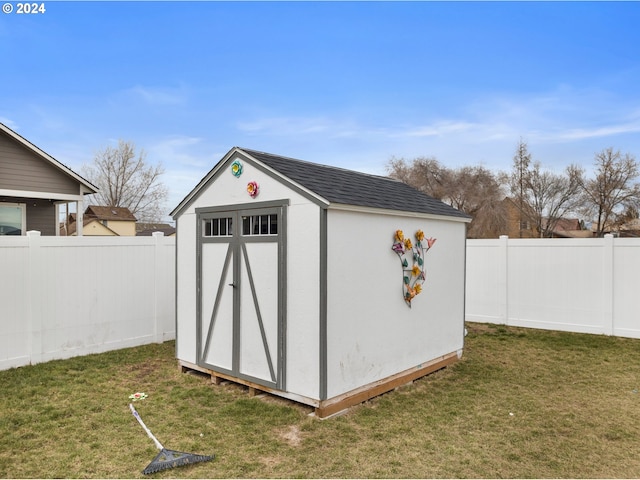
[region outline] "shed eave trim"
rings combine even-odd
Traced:
[[[382,215],[399,216],[416,218],[435,219],[446,220],[464,223],[469,223],[472,219],[469,217],[461,217],[446,215],[433,214],[421,212],[406,211],[391,209],[385,209],[373,207],[368,207],[355,205],[331,203],[327,209],[330,210],[335,210],[356,212]]]

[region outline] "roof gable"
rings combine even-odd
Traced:
[[[0,131],[3,132],[11,138],[41,159],[54,167],[59,171],[70,177],[75,181],[79,183],[84,194],[92,194],[97,192],[98,188],[69,168],[48,154],[2,123],[0,123]]]
[[[170,214],[176,218],[198,195],[215,176],[222,166],[237,154],[251,160],[264,170],[274,172],[283,181],[292,186],[300,187],[311,196],[316,196],[325,201],[317,202],[325,207],[333,204],[353,206],[454,217],[468,222],[471,217],[439,200],[435,199],[404,183],[389,177],[378,176],[327,165],[319,164],[239,147],[233,147]]]
[[[124,207],[100,206],[91,205],[86,208],[85,216],[91,218],[96,218],[99,220],[124,221],[136,221],[136,217],[132,214],[128,208]]]

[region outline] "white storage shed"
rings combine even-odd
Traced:
[[[181,367],[210,373],[214,382],[225,379],[313,406],[320,417],[325,417],[448,365],[461,357],[464,341],[464,306],[466,226],[471,217],[398,181],[392,179],[236,147],[229,151],[172,212],[177,228],[177,297],[176,354]]]

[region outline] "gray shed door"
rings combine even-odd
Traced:
[[[198,302],[199,306],[197,335],[198,365],[273,388],[284,389],[285,383],[284,361],[285,347],[285,254],[285,205],[256,208],[246,208],[234,210],[198,209]]]

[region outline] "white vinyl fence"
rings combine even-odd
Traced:
[[[25,237],[0,237],[0,370],[57,359],[175,339],[175,237],[63,237],[40,236],[38,232],[31,232]],[[523,239],[467,240],[466,313],[467,321],[640,338],[640,239],[615,238],[608,236],[601,239]]]
[[[0,237],[0,370],[36,363],[175,339],[175,237],[165,237],[157,233],[150,237],[68,237],[40,236],[39,232],[28,232],[28,236]]]
[[[505,237],[495,240],[467,240],[466,320],[526,327],[640,338],[640,238],[615,238],[608,235],[598,239],[510,239]]]

